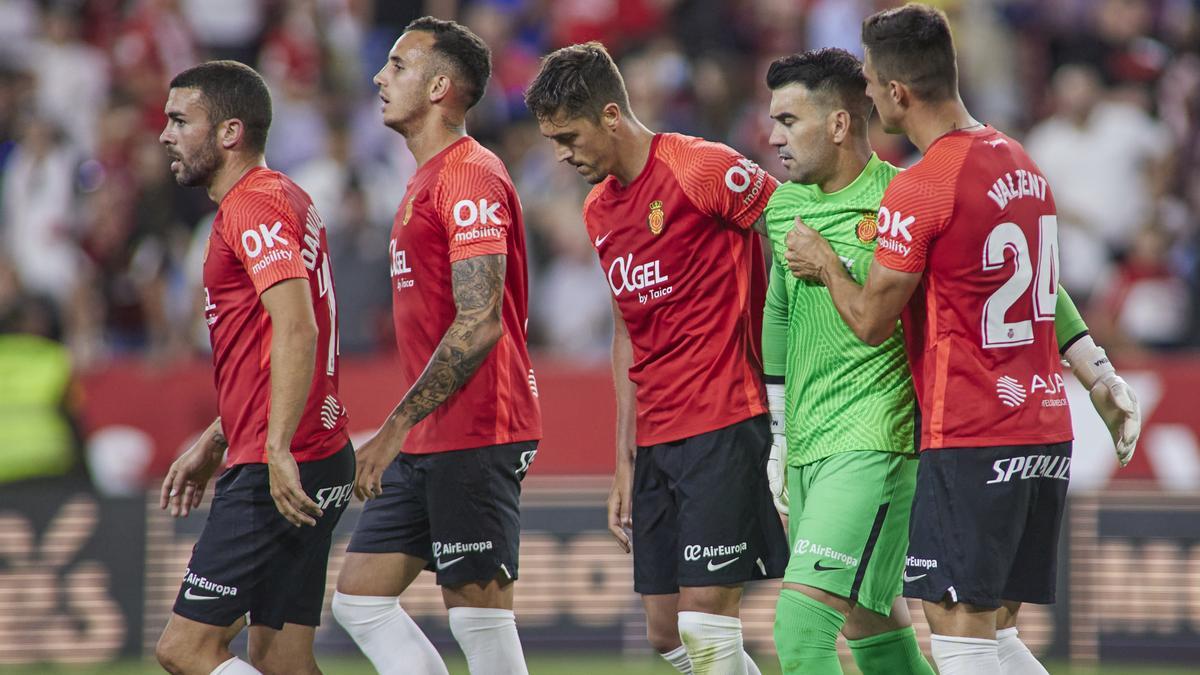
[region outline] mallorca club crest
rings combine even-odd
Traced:
[[[413,212],[413,203],[415,200],[415,198],[410,198],[407,202],[404,211],[402,219],[402,227],[408,224]]]
[[[877,213],[864,213],[862,218],[857,225],[856,234],[859,240],[863,243],[869,243],[875,240],[878,234]]]
[[[663,231],[665,223],[665,218],[663,210],[663,203],[660,199],[651,202],[649,206],[650,212],[648,216],[648,224],[650,232],[655,236],[660,235]]]

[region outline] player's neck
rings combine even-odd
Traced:
[[[982,128],[983,124],[973,118],[958,96],[950,100],[932,104],[924,103],[910,112],[910,122],[907,126],[907,136],[923,155],[939,137],[957,130],[970,130]]]
[[[832,194],[845,188],[855,181],[863,172],[871,158],[872,150],[867,141],[860,143],[854,142],[845,148],[838,151],[838,165],[834,173],[827,179],[817,185],[823,194]]]
[[[260,167],[266,168],[265,158],[263,154],[249,156],[235,155],[217,172],[208,188],[208,194],[211,200],[219,205],[225,196],[242,177],[253,168]]]
[[[451,120],[440,115],[429,115],[418,128],[402,131],[408,147],[415,159],[418,167],[422,166],[439,153],[466,135],[465,126],[462,119]]]
[[[639,176],[646,166],[650,157],[650,152],[655,134],[648,129],[635,119],[630,118],[629,122],[622,125],[617,132],[617,160],[611,172],[622,186],[627,186]]]

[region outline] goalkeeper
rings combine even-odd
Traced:
[[[798,218],[825,236],[857,282],[864,282],[874,254],[877,211],[888,183],[900,170],[873,155],[866,133],[872,106],[858,59],[841,49],[820,49],[782,58],[771,64],[766,81],[772,92],[770,114],[774,122],[770,143],[777,148],[789,178],[770,199],[765,214],[774,255],[764,319],[763,354],[775,441],[768,470],[778,508],[789,517],[790,558],[776,612],[775,640],[784,673],[842,673],[836,650],[837,633],[845,634],[857,666],[865,673],[934,673],[918,647],[901,591],[917,466],[914,443],[916,407],[912,381],[900,331],[877,348],[864,344],[845,325],[824,288],[790,276],[783,257],[785,236]],[[1114,435],[1122,466],[1132,455],[1140,428],[1136,400],[1091,338],[1069,296],[1059,288],[1056,321],[1058,343]],[[999,632],[1001,658],[1015,664],[1029,654],[1012,629]]]

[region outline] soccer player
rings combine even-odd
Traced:
[[[771,439],[759,357],[759,326],[765,283],[762,253],[753,230],[777,182],[752,162],[725,146],[684,135],[651,132],[634,117],[621,74],[603,46],[596,42],[565,47],[546,56],[525,98],[560,160],[570,164],[593,186],[582,211],[613,296],[614,321],[613,364],[618,409],[616,473],[608,502],[608,527],[624,551],[633,550],[635,591],[642,595],[650,642],[676,669],[686,673],[758,673],[743,649],[739,607],[744,581],[780,577],[786,562],[786,538],[766,485],[765,468]]]
[[[169,121],[160,137],[179,185],[204,187],[219,207],[204,254],[205,316],[212,344],[219,417],[170,468],[162,484],[161,506],[178,518],[199,506],[208,482],[224,460],[228,468],[218,480],[207,522],[193,552],[170,618],[155,652],[159,662],[171,673],[239,675],[260,672],[318,673],[311,646],[321,613],[332,532],[352,494],[354,455],[345,430],[347,417],[339,399],[336,301],[324,226],[309,196],[286,176],[265,166],[264,149],[271,120],[271,99],[263,79],[249,67],[233,61],[213,61],[186,70],[172,79],[165,111]],[[250,614],[250,665],[232,655],[227,647]]]
[[[905,596],[921,598],[934,635],[931,647],[941,674],[1045,673],[1013,631],[1021,602],[1054,602],[1057,545],[1071,460],[1071,427],[1055,339],[1058,257],[1054,200],[1046,181],[1016,141],[973,119],[958,96],[954,47],[944,14],[926,6],[914,4],[872,15],[863,24],[866,87],[888,132],[903,132],[926,156],[890,182],[879,211],[877,248],[865,285],[858,285],[825,239],[801,223],[788,234],[788,262],[795,274],[824,283],[842,319],[862,341],[878,346],[894,333],[900,317],[921,416],[920,456],[904,582]],[[1136,403],[1095,345],[1080,377],[1115,433],[1119,460],[1127,462],[1138,431]]]
[[[765,310],[763,354],[775,439],[770,467],[786,462],[788,476],[772,477],[772,490],[783,513],[789,513],[793,551],[776,615],[776,639],[785,672],[840,672],[835,641],[840,626],[860,669],[866,673],[932,672],[919,651],[901,594],[911,501],[916,475],[913,442],[914,395],[900,335],[893,335],[877,347],[866,346],[847,328],[822,285],[792,279],[787,273],[785,238],[798,218],[822,235],[859,285],[864,281],[877,236],[876,215],[886,187],[900,170],[875,156],[866,131],[872,108],[859,60],[842,49],[817,49],[773,62],[765,78],[772,93],[770,113],[775,122],[770,141],[778,150],[790,180],[774,192],[764,213],[775,256]],[[1058,343],[1066,351],[1085,337],[1087,329],[1065,290],[1059,289],[1055,320]],[[853,564],[831,562],[822,553],[828,550],[843,553]]]
[[[409,24],[373,80],[379,88],[384,124],[404,136],[418,164],[395,215],[389,247],[394,319],[400,362],[398,378],[409,389],[373,438],[359,449],[355,493],[367,501],[350,543],[333,602],[334,615],[381,674],[448,672],[435,648],[399,604],[398,598],[424,568],[435,572],[449,615],[449,624],[473,674],[509,675],[527,672],[513,614],[513,585],[518,576],[520,483],[533,460],[542,431],[536,385],[526,345],[527,281],[523,220],[518,197],[503,163],[465,132],[464,116],[482,97],[491,71],[490,50],[476,35],[457,23],[422,17]]]

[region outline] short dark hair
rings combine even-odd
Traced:
[[[900,81],[910,88],[918,98],[928,101],[940,101],[955,97],[958,92],[958,75],[954,45],[946,15],[939,9],[919,4],[911,4],[880,12],[865,18],[862,27],[862,42],[881,81]]]
[[[449,61],[462,77],[466,88],[467,101],[466,110],[474,107],[484,95],[491,72],[491,52],[486,43],[478,36],[466,27],[454,21],[441,20],[430,16],[423,16],[412,21],[405,27],[404,32],[419,31],[431,33],[434,38],[433,50],[439,55]]]
[[[630,106],[624,80],[610,54],[600,42],[593,41],[560,48],[543,58],[539,71],[525,94],[526,105],[537,119],[547,119],[563,112],[569,119],[584,116],[594,121],[599,120],[603,108],[610,103],[616,103],[624,113],[630,114]]]
[[[173,89],[177,88],[198,89],[210,121],[214,125],[229,119],[240,119],[245,127],[244,139],[247,149],[256,152],[264,152],[272,117],[272,105],[269,91],[262,77],[252,68],[232,59],[206,62],[185,70],[174,77],[169,86]]]
[[[866,81],[862,71],[862,64],[852,53],[840,48],[821,48],[779,58],[770,64],[766,77],[767,86],[772,90],[796,83],[803,85],[809,91],[848,111],[865,128],[873,107],[872,101],[865,93]]]

